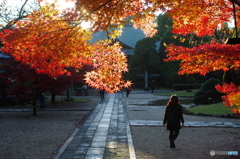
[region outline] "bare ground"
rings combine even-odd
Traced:
[[[3,159],[51,159],[58,151],[75,129],[81,125],[81,124],[86,118],[91,111],[82,111],[76,110],[80,107],[88,107],[93,108],[99,102],[98,98],[89,102],[83,103],[74,103],[66,105],[55,105],[54,108],[71,108],[72,111],[37,111],[37,116],[33,116],[31,111],[29,112],[0,112],[0,158]]]
[[[135,126],[131,126],[131,130],[133,141],[134,146],[137,159],[200,159],[217,158],[215,159],[229,158],[240,159],[240,128],[231,128],[209,127],[185,127],[180,130],[180,134],[175,143],[177,148],[170,148],[170,144],[168,138],[169,132],[166,127],[158,126]],[[170,98],[166,96],[157,96],[150,93],[134,93],[136,92],[130,94],[126,100],[128,111],[129,120],[143,120],[162,121],[164,116],[165,106],[148,106],[148,101],[153,101]],[[184,120],[187,121],[210,122],[240,122],[240,119],[221,118],[215,117],[196,116],[190,115],[184,115]],[[211,156],[210,153],[211,150],[218,151],[238,151],[238,156],[220,155]]]
[[[240,154],[240,135],[239,137],[240,129],[238,128],[212,128],[208,127],[196,128],[192,128],[186,127],[180,130],[180,133],[178,137],[175,142],[177,148],[169,148],[170,145],[168,139],[169,131],[164,127],[156,127],[136,126],[132,126],[131,129],[133,135],[133,139],[136,155],[138,159],[209,159],[207,158],[224,159],[232,158],[236,159],[240,158],[240,156],[217,155],[213,156],[209,155],[211,150],[218,151],[238,151]]]

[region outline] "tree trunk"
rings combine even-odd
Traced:
[[[37,95],[35,88],[32,93],[33,93],[33,116],[36,116],[37,115],[36,108],[37,101],[37,97],[38,93]]]
[[[56,94],[54,93],[52,93],[51,98],[51,103],[55,103],[57,101],[55,100]]]
[[[67,97],[66,101],[73,101],[73,99],[71,98],[69,89],[67,89]]]

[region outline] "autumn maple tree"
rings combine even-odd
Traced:
[[[213,71],[221,70],[225,72],[233,72],[237,73],[240,69],[240,44],[231,45],[226,43],[227,39],[218,40],[218,44],[215,39],[209,43],[203,44],[189,48],[181,46],[177,46],[172,44],[168,45],[166,51],[168,52],[166,61],[171,61],[178,60],[181,62],[180,67],[179,74],[191,74],[198,73],[202,75],[206,75],[206,73]],[[172,32],[185,35],[191,34],[195,34],[200,37],[207,35],[213,36],[221,28],[225,26],[224,22],[229,22],[229,20],[232,20],[233,15],[236,14],[235,25],[238,25],[238,21],[236,21],[239,13],[234,12],[235,2],[233,1],[199,1],[189,4],[190,10],[188,13],[185,7],[170,10],[170,15],[172,15],[174,27]],[[233,83],[229,83],[224,82],[223,85],[217,85],[216,88],[219,91],[226,94],[222,97],[224,101],[224,104],[232,110],[235,114],[240,114],[240,91],[239,86],[237,86]],[[178,13],[182,14],[184,12],[186,16],[180,17]],[[234,35],[238,38],[237,29]],[[218,10],[222,12],[216,15],[217,11]],[[179,24],[180,20],[184,25]],[[194,16],[198,13],[199,17]],[[196,18],[197,20],[191,19]],[[192,12],[192,8],[194,11]]]
[[[86,74],[86,82],[90,85],[99,89],[105,89],[109,92],[113,92],[130,85],[130,82],[122,80],[122,72],[127,71],[126,58],[121,51],[119,44],[114,44],[114,38],[121,34],[121,28],[123,28],[127,17],[131,16],[133,17],[131,21],[135,27],[139,27],[149,36],[153,36],[156,32],[154,20],[157,12],[167,12],[173,20],[173,33],[182,35],[195,34],[198,36],[213,35],[217,29],[221,28],[224,22],[231,22],[233,18],[233,3],[238,11],[239,0],[200,0],[196,1],[188,0],[110,0],[66,0],[67,3],[74,3],[75,7],[70,9],[58,10],[52,3],[47,3],[43,0],[37,0],[41,7],[37,10],[32,10],[30,14],[24,18],[17,20],[13,20],[14,24],[11,29],[5,29],[0,36],[4,46],[2,50],[12,55],[17,60],[28,65],[39,73],[43,73],[55,77],[64,74],[71,75],[65,68],[72,67],[79,69],[84,65],[93,65],[95,70]],[[184,48],[171,45],[168,47],[169,55],[169,60],[179,60],[182,62],[180,73],[199,73],[203,74],[207,72],[221,69],[225,71],[228,69],[239,70],[239,60],[238,45],[232,45],[213,43],[209,44],[203,44],[197,47],[191,48]],[[91,44],[91,34],[100,30],[107,31],[110,39]],[[84,29],[81,25],[85,21],[90,22],[90,29]],[[232,58],[227,55],[226,51],[230,51]],[[236,12],[237,20],[240,13]],[[240,23],[238,19],[236,24]],[[206,61],[209,57],[211,60]],[[194,57],[191,60],[190,56]],[[196,63],[196,68],[193,64]]]
[[[58,78],[58,76],[66,74],[70,76],[72,74],[65,68],[72,67],[76,69],[80,69],[85,65],[94,65],[95,70],[86,74],[86,81],[89,85],[99,89],[104,89],[109,92],[112,93],[130,85],[130,82],[124,82],[121,75],[123,71],[127,71],[126,58],[119,48],[119,44],[112,45],[110,41],[101,41],[94,44],[90,43],[91,37],[90,31],[79,26],[70,25],[69,14],[65,14],[64,16],[60,16],[61,12],[55,8],[55,4],[48,4],[41,7],[39,11],[34,11],[26,18],[18,21],[13,29],[2,31],[0,35],[4,46],[2,49],[3,52],[8,53],[13,56],[15,60],[20,61],[36,71],[38,74],[46,74],[54,78]]]

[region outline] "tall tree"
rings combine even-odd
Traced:
[[[183,46],[190,46],[200,42],[200,41],[204,41],[202,39],[207,37],[198,38],[193,34],[189,34],[188,36],[184,36],[179,34],[176,34],[172,33],[173,26],[173,22],[172,20],[167,13],[163,14],[159,14],[157,18],[157,24],[158,24],[157,28],[158,32],[157,31],[156,37],[160,38],[161,42],[161,46],[159,52],[160,52],[161,62],[160,64],[161,72],[165,80],[165,85],[168,87],[172,87],[173,84],[180,83],[189,83],[196,82],[196,78],[195,80],[196,75],[187,75],[189,76],[182,75],[178,75],[178,73],[180,66],[180,61],[165,61],[163,60],[167,58],[165,48],[166,50],[166,46],[172,43],[173,44]]]
[[[131,73],[137,74],[145,74],[145,88],[148,88],[148,74],[150,74],[158,72],[158,69],[156,68],[159,68],[160,60],[159,54],[157,48],[157,42],[160,42],[156,39],[147,37],[137,42],[134,50],[134,54],[131,56],[130,61],[130,67]]]

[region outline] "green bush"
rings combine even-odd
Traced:
[[[222,94],[216,90],[208,90],[204,92],[206,96],[214,99],[215,98],[217,98],[221,97]]]
[[[203,83],[200,89],[201,90],[205,91],[210,90],[216,90],[215,87],[217,84],[221,84],[221,81],[217,79],[211,78],[209,79]]]
[[[210,102],[214,103],[222,101],[221,100],[221,98],[222,94],[218,92],[215,88],[216,85],[221,83],[221,81],[217,79],[211,78],[209,79],[203,83],[199,91],[194,94],[194,103],[197,104],[206,104]]]
[[[195,97],[194,98],[194,103],[197,104],[208,104],[208,97],[205,95],[200,95]]]
[[[197,91],[194,95],[194,96],[205,95],[204,91],[202,90]]]
[[[200,88],[202,84],[173,84],[172,87],[174,90],[180,90],[195,89],[199,89]]]

